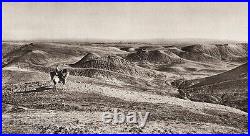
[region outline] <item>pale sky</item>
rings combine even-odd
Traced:
[[[2,16],[3,40],[24,40],[47,39],[112,39],[116,40],[135,39],[146,39],[163,38],[168,39],[197,38],[216,39],[239,40],[247,41],[248,37],[248,7],[247,3],[161,3],[68,3],[3,3]]]

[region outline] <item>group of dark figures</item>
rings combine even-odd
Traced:
[[[69,75],[69,71],[68,73],[67,69],[62,69],[61,71],[58,67],[54,70],[56,71],[51,71],[50,74],[51,79],[54,84],[54,87],[56,87],[56,84],[61,83],[64,85],[66,84],[66,81]]]

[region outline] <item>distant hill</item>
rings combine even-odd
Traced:
[[[217,62],[221,60],[222,61],[234,61],[238,62],[247,61],[248,50],[247,49],[247,44],[213,44],[209,45],[205,44],[195,44],[197,45],[192,45],[183,47],[180,49],[184,52],[180,52],[178,55],[183,58],[190,60],[204,62]]]
[[[151,51],[138,51],[134,53],[128,54],[129,55],[125,58],[128,60],[134,62],[148,62],[156,64],[166,64],[181,63],[182,61],[182,59],[178,56],[170,51],[166,50],[153,50]]]

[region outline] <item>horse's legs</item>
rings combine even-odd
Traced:
[[[63,86],[64,85],[66,84],[66,80],[64,79],[62,79]]]
[[[57,81],[53,80],[54,85],[53,88],[56,89],[56,82]]]

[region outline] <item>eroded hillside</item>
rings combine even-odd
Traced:
[[[241,43],[230,43],[188,44],[154,45],[150,43],[84,43],[40,42],[26,43],[4,42],[2,58],[2,84],[3,101],[2,105],[3,133],[244,133],[248,132],[247,93],[247,53],[247,44]],[[141,128],[136,124],[120,124],[118,129],[114,124],[103,124],[100,118],[103,112],[111,110],[117,108],[125,112],[132,111],[151,112],[146,127]],[[55,89],[48,73],[54,70],[57,66],[70,72],[66,85],[58,84]]]

